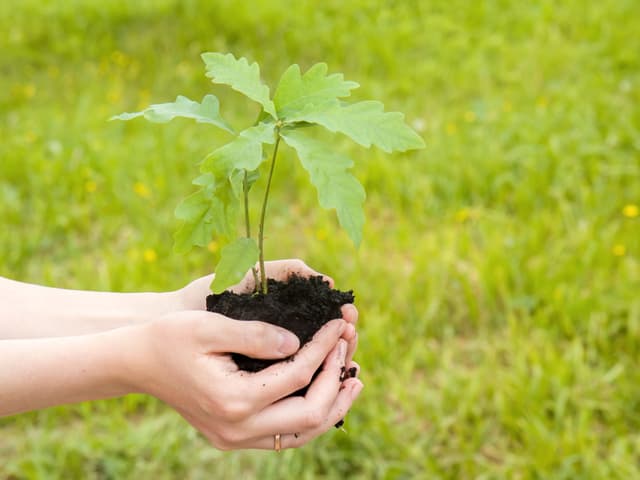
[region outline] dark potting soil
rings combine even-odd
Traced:
[[[258,320],[270,323],[290,330],[299,338],[301,346],[308,342],[320,328],[330,320],[342,317],[340,306],[354,302],[352,290],[347,292],[331,289],[328,283],[320,276],[308,277],[291,276],[286,283],[270,279],[268,281],[268,294],[237,294],[226,291],[220,294],[209,295],[206,300],[207,310],[239,320]],[[258,372],[280,360],[255,359],[233,352],[232,357],[240,369],[251,372]]]

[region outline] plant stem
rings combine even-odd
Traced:
[[[259,250],[260,276],[261,282],[261,291],[263,294],[267,294],[268,290],[267,278],[266,277],[264,257],[264,250],[263,246],[264,240],[264,228],[266,211],[270,189],[272,179],[275,166],[278,149],[281,137],[280,136],[280,129],[279,125],[276,129],[276,141],[272,157],[271,164],[262,207],[259,228],[258,246]]]
[[[248,173],[245,169],[244,174],[243,182],[244,204],[245,221],[246,231],[246,237],[251,239],[251,230],[249,210],[249,192],[248,177]],[[256,267],[252,267],[252,271],[254,280],[254,289],[257,293],[259,286],[259,281]]]

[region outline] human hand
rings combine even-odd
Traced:
[[[334,280],[330,277],[314,270],[299,259],[287,259],[267,262],[265,266],[267,277],[281,281],[285,281],[292,275],[297,275],[302,277],[321,276],[329,283],[330,287],[334,288]],[[206,310],[206,298],[211,292],[209,287],[215,275],[211,274],[195,280],[183,288],[177,291],[179,310]],[[358,364],[353,363],[352,359],[357,348],[358,336],[355,328],[358,318],[358,311],[353,304],[343,305],[341,310],[343,319],[348,323],[342,336],[347,342],[347,369],[355,367],[359,370]],[[251,292],[256,285],[252,271],[248,271],[242,281],[229,289],[236,293],[242,293]]]
[[[129,357],[125,363],[130,369],[128,377],[132,379],[131,389],[156,396],[170,405],[220,449],[253,448],[274,449],[274,434],[281,434],[281,448],[301,446],[329,429],[345,415],[363,386],[358,378],[350,378],[341,383],[339,374],[347,364],[348,342],[342,338],[349,323],[340,318],[329,322],[300,351],[297,337],[286,330],[261,322],[233,320],[218,314],[201,311],[187,311],[168,315],[160,320],[127,329],[131,347],[123,349]],[[277,363],[257,373],[240,371],[227,352],[236,352],[257,358],[284,358],[296,353],[292,361]],[[323,368],[304,397],[286,397],[309,383],[314,373],[323,364]]]

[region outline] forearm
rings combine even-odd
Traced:
[[[129,393],[134,390],[133,374],[128,361],[134,327],[90,335],[41,339],[0,340],[0,416],[8,415],[58,405],[119,396]]]
[[[54,337],[89,334],[133,324],[143,323],[179,307],[180,298],[177,292],[159,293],[119,293],[67,290],[22,283],[0,277],[0,339],[19,338]]]

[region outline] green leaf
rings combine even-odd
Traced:
[[[328,66],[323,63],[319,63],[311,67],[303,76],[297,64],[292,65],[285,71],[280,80],[274,96],[274,102],[279,118],[287,119],[295,117],[313,109],[330,104],[337,104],[338,98],[350,96],[351,90],[360,87],[356,82],[344,81],[343,75],[339,73],[327,75]]]
[[[263,84],[260,78],[260,71],[257,63],[249,64],[246,58],[236,59],[233,54],[225,54],[208,52],[201,55],[205,65],[207,77],[211,78],[213,83],[229,85],[233,89],[241,93],[251,99],[261,104],[264,110],[274,118],[277,118],[274,104],[270,99],[270,95],[269,88]]]
[[[206,157],[201,166],[201,171],[211,173],[219,182],[229,179],[237,196],[241,190],[242,175],[238,175],[239,171],[255,171],[263,161],[262,143],[275,143],[274,132],[275,125],[271,123],[261,123],[243,131],[231,142],[217,149]]]
[[[215,221],[220,219],[222,215],[222,207],[218,202],[212,201],[212,198],[203,189],[196,192],[183,200],[175,209],[175,216],[184,222],[174,236],[174,251],[178,253],[187,253],[194,245],[201,246],[206,246],[211,240],[213,234],[216,229]]]
[[[192,182],[192,184],[203,187],[205,187],[214,190],[217,182],[213,174],[209,172],[207,172],[195,178]]]
[[[262,161],[262,143],[242,136],[238,136],[233,140],[225,145],[215,150],[204,159],[200,167],[201,172],[209,172],[213,174],[215,178],[229,178],[234,170],[242,168],[253,170],[257,168]]]
[[[149,121],[157,123],[166,123],[177,117],[189,118],[195,120],[199,123],[206,123],[214,125],[227,131],[233,134],[233,129],[228,125],[220,115],[219,110],[219,100],[213,95],[206,95],[200,103],[191,100],[183,96],[178,96],[175,102],[152,105],[143,111],[134,113],[125,113],[111,117],[111,120],[123,120],[125,121],[142,116]]]
[[[312,184],[316,187],[320,205],[324,208],[336,210],[340,224],[346,231],[356,246],[361,243],[364,220],[363,204],[366,196],[363,186],[348,170],[353,164],[349,157],[333,152],[322,143],[307,136],[299,130],[286,130],[281,133],[282,137],[287,144],[296,150],[303,166],[309,173]]]
[[[244,171],[254,172],[263,160],[262,151],[262,143],[275,143],[273,123],[261,123],[242,132],[231,142],[211,153],[201,164],[201,174],[192,182],[202,188],[184,200],[176,209],[175,215],[184,222],[174,236],[175,241],[174,250],[180,254],[189,251],[193,245],[206,246],[214,236],[228,236],[235,231],[239,206],[238,198],[242,195]]]
[[[255,240],[247,238],[240,238],[225,246],[221,251],[221,257],[219,262],[215,271],[215,277],[211,285],[211,290],[215,293],[220,293],[229,287],[239,282],[243,278],[247,271],[255,265],[259,257],[259,250]]]
[[[375,101],[364,101],[345,106],[332,105],[296,116],[296,119],[318,124],[333,132],[338,132],[348,136],[357,143],[367,148],[373,145],[389,153],[393,151],[404,151],[415,149],[424,148],[424,141],[417,133],[404,123],[404,115],[399,112],[384,112],[384,107],[382,103]]]
[[[223,188],[213,189],[211,184],[186,197],[175,209],[175,216],[184,222],[174,235],[174,252],[179,253],[187,253],[194,245],[206,247],[214,236],[226,237],[235,231],[236,209],[235,203],[229,199]],[[200,176],[196,180],[205,178]]]

